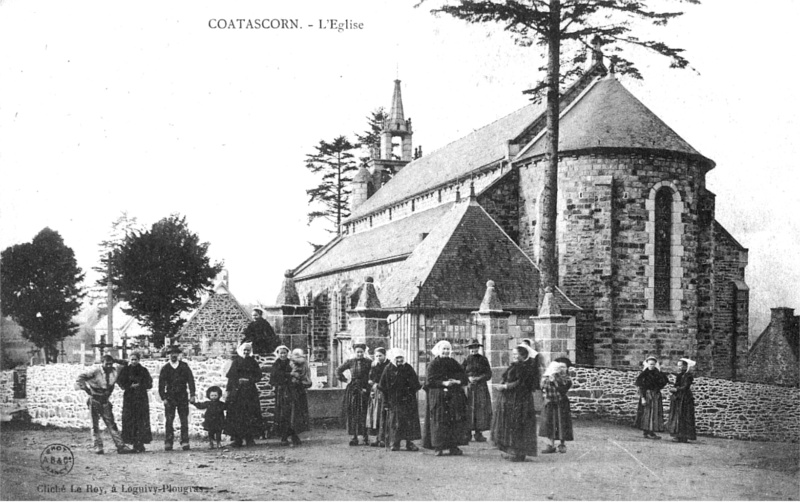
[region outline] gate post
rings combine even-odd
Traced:
[[[358,302],[355,308],[347,311],[350,335],[353,343],[361,342],[365,343],[371,352],[378,347],[389,348],[389,328],[387,318],[390,313],[389,311],[382,311],[372,277],[366,277]]]
[[[492,383],[498,383],[501,375],[510,364],[510,336],[508,330],[508,319],[511,313],[503,310],[496,293],[494,281],[489,279],[483,300],[478,311],[472,313],[477,324],[483,326],[484,333],[483,337],[484,353],[488,360],[492,369]]]

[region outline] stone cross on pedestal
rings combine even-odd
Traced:
[[[29,363],[29,365],[33,366],[33,360],[35,359],[36,355],[40,353],[40,349],[37,347],[33,347],[32,349],[27,352],[31,355],[31,357]]]
[[[75,355],[79,355],[80,357],[80,363],[81,365],[85,365],[85,356],[88,355],[93,355],[95,351],[91,350],[86,350],[86,348],[85,343],[81,343],[80,346],[80,350],[73,350],[73,354]]]
[[[101,335],[101,339],[100,343],[94,344],[92,344],[92,348],[93,347],[99,351],[99,356],[98,358],[102,357],[105,353],[105,349],[109,347],[112,347],[114,345],[106,343],[106,340],[105,335]]]
[[[131,337],[126,333],[119,337],[122,339],[121,354],[121,358],[123,359],[127,359],[127,351],[129,347],[128,346],[127,342]]]

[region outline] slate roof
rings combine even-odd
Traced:
[[[529,258],[475,201],[453,204],[440,219],[439,223],[414,251],[395,271],[378,292],[382,308],[403,308],[414,302],[414,306],[436,308],[478,310],[484,296],[487,280],[493,280],[503,309],[533,310],[538,309],[539,271]],[[571,302],[559,291],[556,300],[564,310],[580,310]]]
[[[408,256],[419,243],[419,233],[429,233],[439,220],[452,206],[452,202],[423,211],[418,212],[402,219],[351,235],[343,235],[321,250],[308,261],[300,265],[294,272],[294,279],[298,281],[320,274],[330,273],[345,268],[352,268],[376,261],[394,258],[402,259]]]
[[[712,161],[704,157],[683,139],[634,96],[615,77],[606,77],[595,81],[583,96],[575,101],[562,115],[560,120],[559,151],[564,152],[597,148],[628,148],[670,151],[697,157],[713,165]],[[540,134],[529,148],[524,149],[515,161],[545,154],[546,143],[544,134]]]
[[[519,135],[543,110],[542,106],[530,104],[516,111],[408,164],[385,185],[351,214],[347,221],[352,221],[375,211],[380,208],[455,179],[468,176],[472,171],[505,158],[507,150],[507,141]]]

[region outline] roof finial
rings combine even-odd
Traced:
[[[598,64],[602,64],[603,60],[602,45],[602,40],[599,35],[595,35],[591,41],[592,45],[592,58],[591,63],[593,67]]]

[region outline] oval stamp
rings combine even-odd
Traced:
[[[51,475],[66,475],[72,470],[74,463],[74,456],[70,448],[62,444],[54,443],[45,447],[40,456],[40,463],[42,470]]]

